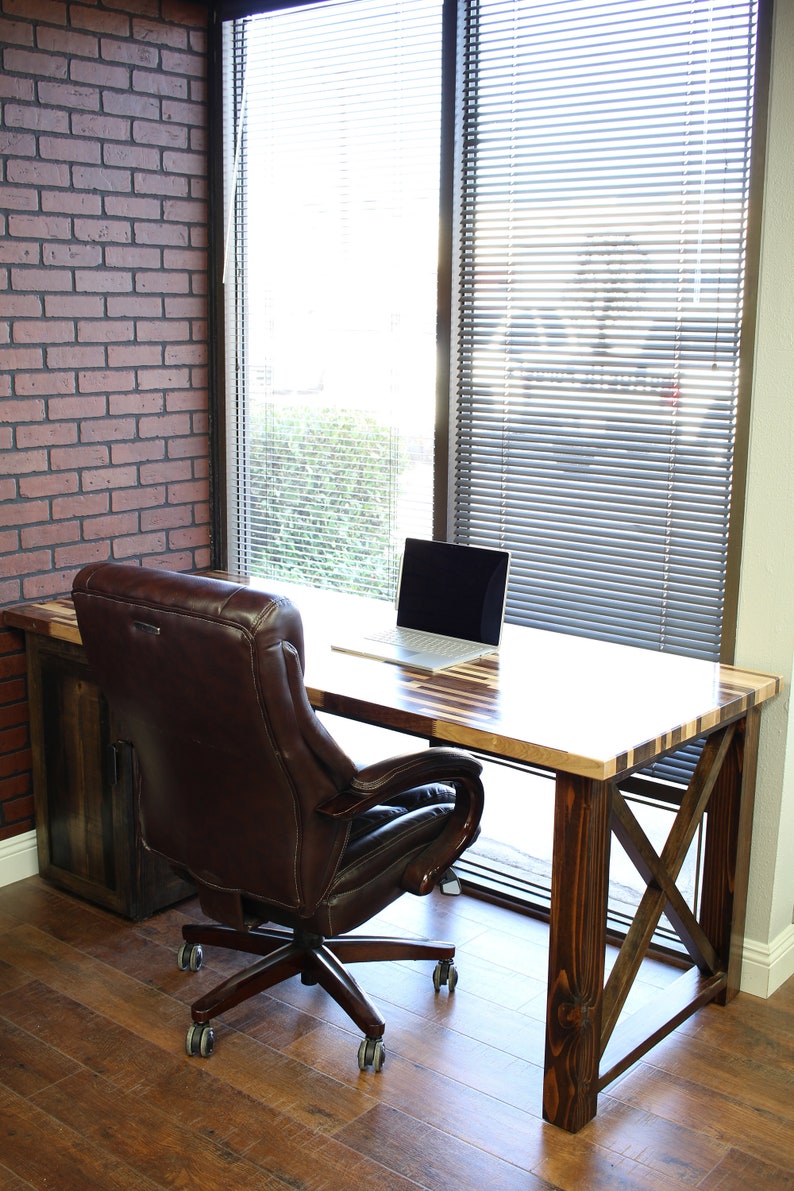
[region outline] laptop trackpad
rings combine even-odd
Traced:
[[[420,656],[419,652],[409,649],[404,646],[379,643],[377,649],[377,657],[381,660],[398,664],[409,664],[416,658]]]

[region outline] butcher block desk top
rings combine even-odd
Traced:
[[[781,692],[780,677],[741,668],[557,633],[506,625],[500,653],[432,675],[331,649],[331,642],[368,617],[387,621],[392,610],[379,603],[337,593],[273,584],[274,589],[288,592],[301,611],[306,635],[306,684],[312,705],[324,710],[530,764],[602,780],[645,766],[662,754],[737,718]],[[6,609],[6,623],[29,631],[81,644],[71,599],[57,599]],[[264,581],[251,579],[245,582],[266,588]]]

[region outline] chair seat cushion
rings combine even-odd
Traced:
[[[314,928],[324,935],[339,934],[349,930],[399,896],[401,875],[414,857],[439,835],[454,806],[454,790],[442,784],[431,784],[408,791],[390,802],[375,807],[353,820],[350,837],[323,906],[313,918]]]
[[[350,835],[343,859],[343,865],[348,863],[357,853],[357,847],[368,847],[367,840],[382,827],[393,822],[401,816],[424,807],[440,807],[447,813],[455,798],[454,790],[445,784],[433,783],[407,791],[391,801],[378,805],[358,816],[352,821]]]

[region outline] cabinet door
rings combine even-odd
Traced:
[[[163,860],[147,852],[140,843],[137,830],[130,747],[117,742],[108,705],[93,680],[81,646],[27,634],[29,696],[40,875],[67,890],[131,918],[141,918],[192,893],[192,887],[174,876]]]

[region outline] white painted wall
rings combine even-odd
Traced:
[[[763,218],[751,431],[737,637],[737,663],[784,675],[787,690],[763,711],[742,987],[765,996],[794,972],[794,732],[790,700],[794,654],[794,157],[790,129],[794,116],[794,0],[776,0]]]

